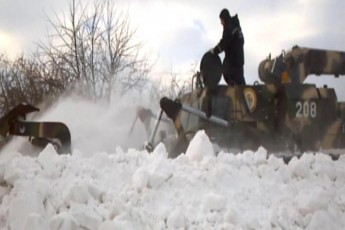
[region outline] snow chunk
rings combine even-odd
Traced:
[[[224,222],[227,223],[235,225],[237,224],[239,217],[238,219],[239,215],[238,212],[234,209],[228,209],[225,213],[223,219]]]
[[[132,229],[136,229],[132,223],[130,221],[126,220],[116,220],[115,218],[113,226],[115,227],[112,228],[108,230],[123,230]]]
[[[340,230],[344,228],[335,224],[337,223],[326,211],[322,210],[319,210],[315,212],[315,213],[312,217],[310,222],[307,228],[309,230],[323,230],[325,229]]]
[[[211,193],[213,194],[209,194],[206,196],[206,200],[204,208],[209,211],[219,211],[223,210],[226,206],[226,198],[220,195]]]
[[[175,209],[168,217],[167,221],[167,225],[169,229],[171,229],[184,228],[186,223],[185,217],[180,209]]]
[[[154,156],[163,156],[161,157],[167,158],[168,156],[168,155],[165,145],[163,143],[159,143],[155,148],[151,155]]]
[[[49,229],[48,224],[48,222],[44,221],[46,220],[42,218],[42,216],[36,213],[30,213],[26,218],[24,226],[24,230],[33,230],[31,229],[40,230],[44,230]]]
[[[16,182],[13,189],[14,192],[19,193],[26,191],[22,194],[26,193],[30,195],[34,193],[42,200],[44,200],[52,194],[52,188],[50,183],[46,179],[42,178],[35,178],[35,180],[29,180],[23,179],[16,181]]]
[[[302,216],[295,207],[285,204],[281,204],[275,208],[271,210],[271,223],[272,225],[281,227],[281,229],[297,229],[297,227],[302,228],[304,229],[306,226]]]
[[[324,189],[320,187],[316,187],[316,188],[309,189],[311,188],[301,190],[295,199],[296,205],[302,215],[306,215],[310,213],[313,213],[318,210],[322,209],[326,210],[330,201],[332,200],[333,194],[324,190]]]
[[[143,168],[138,168],[134,173],[132,177],[132,184],[136,189],[141,190],[148,186],[147,185],[149,180],[149,173]]]
[[[72,203],[70,202],[85,203],[89,200],[90,194],[86,186],[80,182],[78,182],[72,185],[72,186],[67,192],[65,196],[65,200],[67,204]]]
[[[78,230],[79,228],[79,224],[77,220],[67,212],[63,212],[53,217],[50,221],[50,226],[51,230]]]
[[[144,189],[145,187],[152,188],[156,188],[158,187],[165,182],[169,180],[172,176],[172,167],[170,163],[172,161],[168,161],[166,158],[162,158],[158,157],[160,158],[155,158],[155,160],[150,164],[145,167],[138,168],[134,173],[132,177],[132,186],[140,191]]]
[[[278,170],[280,168],[285,167],[285,163],[284,163],[283,159],[277,157],[273,154],[270,154],[268,158],[267,162],[270,168],[272,168],[274,170]]]
[[[97,184],[89,183],[85,186],[87,186],[87,189],[89,193],[92,197],[93,198],[98,201],[101,202],[102,196],[104,193],[104,192],[100,186]]]
[[[111,208],[109,212],[109,219],[113,219],[120,215],[122,215],[120,214],[126,210],[126,206],[124,202],[120,199],[117,197],[116,196],[113,200],[111,205],[110,206]]]
[[[318,153],[316,156],[315,162],[313,166],[313,170],[314,174],[320,177],[327,176],[329,179],[334,181],[336,179],[337,175],[337,171],[335,170],[334,169],[334,163],[329,155]]]
[[[12,230],[13,229],[23,229],[25,226],[25,219],[28,223],[34,221],[30,218],[27,217],[33,214],[41,215],[41,216],[45,214],[42,198],[37,194],[32,192],[30,193],[26,193],[22,194],[15,198],[14,199],[10,204],[9,209],[9,222]]]
[[[220,152],[217,157],[218,161],[223,163],[228,164],[238,169],[242,166],[242,163],[240,159],[235,155],[231,153],[228,153]]]
[[[97,229],[97,228],[101,223],[102,222],[102,218],[96,210],[94,206],[95,205],[88,205],[82,204],[72,203],[71,210],[71,212],[81,226],[87,229]]]
[[[244,163],[249,166],[251,166],[255,165],[255,161],[256,161],[255,157],[255,153],[253,151],[249,150],[246,151],[245,151],[241,154],[238,155],[238,156],[242,161]]]
[[[150,188],[156,188],[160,186],[162,184],[167,181],[171,178],[173,174],[173,170],[171,165],[169,162],[169,161],[162,159],[163,160],[158,160],[153,163],[154,164],[150,166],[151,170],[150,171],[150,175],[148,184]]]
[[[25,176],[27,177],[30,176],[34,177],[33,176],[37,175],[37,172],[41,171],[41,168],[37,162],[33,158],[29,157],[17,157],[10,160],[5,170],[4,176],[4,180],[8,183],[6,184],[14,185],[15,181]]]
[[[214,157],[215,155],[212,144],[204,130],[198,131],[191,141],[186,151],[186,154],[188,158],[192,161],[198,162],[202,161],[205,157]]]
[[[340,209],[344,212],[345,212],[345,186],[342,186],[341,188],[336,191],[336,196],[335,200]]]
[[[108,230],[121,229],[120,227],[119,229],[119,225],[118,227],[115,222],[111,221],[106,221],[101,224],[100,225],[97,230]]]
[[[61,173],[61,159],[57,153],[53,145],[49,144],[48,144],[43,151],[39,154],[38,158],[38,162],[41,164],[44,171],[48,177],[55,178],[59,177]]]
[[[259,147],[259,148],[255,154],[255,161],[256,165],[258,165],[266,163],[267,159],[267,150],[265,148],[261,147]]]
[[[296,157],[292,158],[290,162],[289,163],[289,167],[291,167],[291,173],[297,177],[304,178],[308,178],[310,174],[311,168],[312,163],[313,163],[315,158],[314,157],[312,154],[308,154],[304,153],[299,160]]]

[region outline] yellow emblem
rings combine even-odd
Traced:
[[[247,105],[251,113],[252,112],[255,110],[257,103],[257,99],[255,91],[251,88],[248,88],[244,89],[244,94]]]

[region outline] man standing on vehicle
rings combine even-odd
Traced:
[[[224,51],[225,53],[225,57],[223,61],[223,73],[224,79],[229,86],[234,84],[239,85],[245,85],[246,83],[244,77],[244,71],[243,67],[244,63],[244,50],[243,52],[244,39],[237,14],[231,18],[229,11],[227,9],[223,9],[220,14],[220,20],[223,27],[223,34],[221,39],[217,46],[210,50],[211,53],[217,55]]]

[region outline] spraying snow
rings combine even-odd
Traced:
[[[115,103],[108,107],[92,104],[84,101],[69,99],[61,102],[38,119],[45,120],[58,120],[66,123],[71,130],[72,136],[72,155],[58,155],[50,144],[42,152],[28,154],[29,148],[22,140],[14,139],[0,154],[0,229],[49,229],[53,230],[92,229],[104,230],[117,229],[345,229],[345,157],[341,156],[338,161],[332,161],[329,156],[322,154],[305,154],[299,159],[293,158],[288,165],[273,155],[267,156],[265,149],[261,148],[255,152],[247,151],[237,155],[221,152],[216,157],[211,143],[204,131],[199,131],[191,142],[186,152],[175,159],[168,159],[165,147],[162,143],[150,154],[140,149],[145,139],[145,131],[141,124],[136,125],[136,132],[128,139],[128,132],[134,119],[135,103]]]

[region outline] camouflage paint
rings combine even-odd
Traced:
[[[345,147],[345,106],[344,102],[338,102],[334,89],[326,88],[318,88],[313,84],[305,84],[304,80],[311,74],[332,74],[337,76],[345,74],[345,52],[303,48],[295,46],[288,53],[284,52],[276,58],[272,59],[270,57],[260,63],[259,68],[259,77],[265,84],[254,83],[254,85],[238,86],[229,86],[219,85],[211,89],[199,88],[178,98],[178,102],[190,106],[206,113],[211,106],[211,115],[227,120],[229,125],[225,128],[195,115],[179,110],[177,114],[173,119],[178,135],[189,141],[198,130],[203,129],[207,132],[212,141],[225,148],[251,149],[255,150],[260,146],[264,146],[268,151],[273,152],[291,151],[297,149],[301,151],[317,151],[323,149],[340,149]]]

